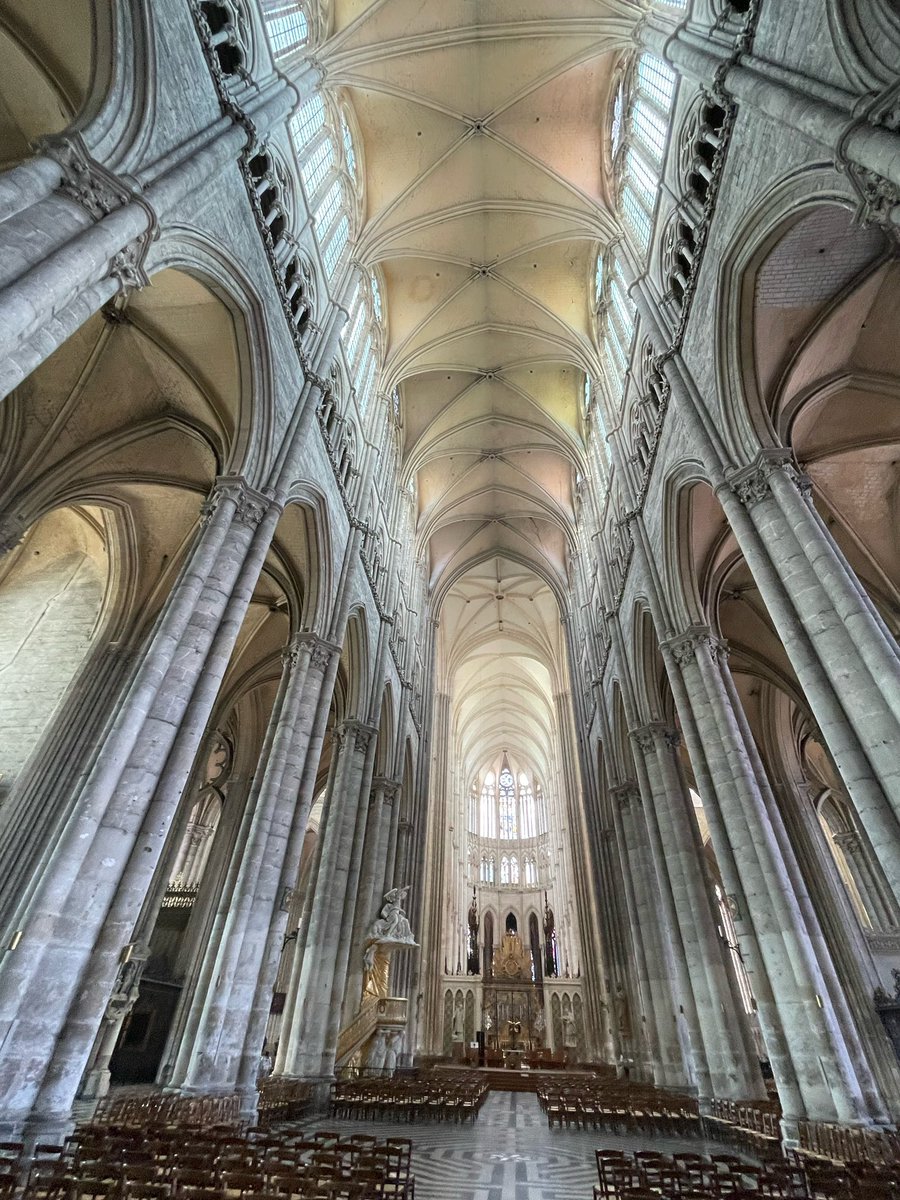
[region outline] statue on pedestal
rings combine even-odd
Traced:
[[[406,886],[389,890],[385,895],[379,918],[374,921],[366,939],[363,959],[364,969],[363,997],[384,998],[388,996],[391,951],[396,948],[417,946],[402,904],[410,888]]]

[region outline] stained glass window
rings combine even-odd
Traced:
[[[295,115],[291,118],[290,128],[294,141],[295,147],[298,151],[302,150],[325,123],[325,108],[323,100],[319,94],[315,93],[303,103]]]
[[[613,158],[617,154],[622,138],[624,119],[624,88],[620,82],[617,90],[614,102],[610,134],[611,140],[611,151]]]
[[[277,59],[283,57],[295,49],[305,44],[309,36],[309,24],[306,15],[295,0],[268,0],[265,9],[265,19],[273,53]]]
[[[324,250],[323,255],[326,270],[331,277],[334,273],[349,239],[349,219],[343,215],[335,227],[334,232]]]
[[[499,781],[499,827],[501,839],[515,839],[519,837],[516,807],[516,793],[515,782],[509,769],[505,767],[501,770]]]
[[[484,838],[493,838],[497,837],[496,816],[496,810],[495,777],[493,772],[487,772],[481,794],[480,836]]]
[[[326,238],[340,211],[342,199],[342,190],[340,181],[336,179],[329,188],[316,209],[315,216],[317,237],[321,240]]]
[[[500,864],[500,879],[499,881],[501,885],[508,885],[510,882],[510,861],[509,857],[505,855],[501,857]]]
[[[327,177],[333,166],[334,155],[333,146],[330,138],[326,137],[314,147],[308,158],[304,161],[301,171],[308,200],[312,203]]]
[[[671,69],[661,60],[650,54],[642,54],[638,60],[636,74],[638,91],[653,100],[663,111],[667,112],[674,96],[675,76]]]
[[[664,152],[667,134],[667,122],[664,116],[656,109],[639,99],[634,107],[632,118],[632,130],[650,153],[657,167],[661,165]]]

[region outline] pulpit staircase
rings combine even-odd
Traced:
[[[360,1052],[365,1050],[369,1042],[379,1027],[384,1027],[396,1030],[406,1028],[408,1002],[405,997],[380,997],[364,996],[360,1009],[351,1021],[341,1031],[339,1036],[335,1064],[338,1069],[346,1065]]]

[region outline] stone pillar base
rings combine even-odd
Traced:
[[[336,1080],[334,1074],[312,1076],[283,1074],[274,1078],[281,1080],[306,1083],[311,1086],[310,1114],[315,1116],[326,1115],[330,1112],[331,1089]]]
[[[24,1151],[27,1156],[37,1144],[62,1145],[66,1137],[72,1133],[76,1124],[74,1115],[70,1112],[62,1114],[32,1114],[20,1125],[18,1139],[24,1143]],[[6,1127],[4,1123],[0,1127],[0,1131],[4,1131]]]
[[[799,1133],[799,1123],[798,1119],[782,1117],[779,1122],[781,1131],[781,1141],[784,1149],[798,1149],[800,1144]]]

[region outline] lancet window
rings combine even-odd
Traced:
[[[598,307],[598,339],[602,360],[606,369],[604,375],[612,410],[617,411],[624,395],[625,376],[630,359],[636,315],[633,303],[628,295],[621,267],[618,248],[607,251],[602,289]],[[603,432],[604,457],[608,456],[603,418],[598,406],[595,406],[596,417]]]
[[[618,204],[625,231],[642,260],[648,251],[669,129],[670,116],[675,94],[675,75],[663,61],[648,53],[643,53],[636,58],[630,70],[620,81],[614,95],[611,119],[611,144],[618,187]]]
[[[346,115],[342,110],[335,121],[329,105],[321,93],[316,93],[302,104],[290,121],[290,131],[308,204],[314,220],[314,230],[326,272],[331,279],[335,276],[351,237],[350,213],[354,208],[354,196],[359,190],[357,153]]]
[[[273,54],[279,62],[308,44],[310,32],[309,20],[302,6],[295,0],[264,0],[263,13]]]
[[[344,327],[342,339],[348,366],[355,390],[360,415],[364,417],[374,394],[381,360],[381,336],[380,327],[383,314],[380,286],[375,275],[361,276],[357,281],[349,307],[349,318]]]

